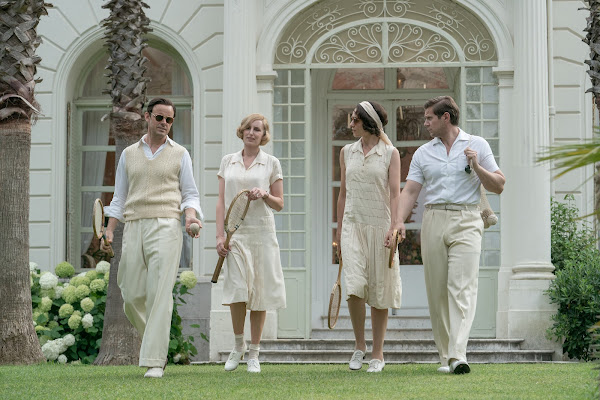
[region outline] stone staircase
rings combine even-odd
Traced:
[[[313,329],[310,339],[287,339],[265,340],[261,341],[260,360],[269,363],[347,363],[352,355],[354,347],[353,333],[349,317],[340,315],[334,331],[324,328]],[[384,348],[385,363],[438,363],[439,359],[432,332],[429,317],[411,317],[390,315]],[[470,363],[512,363],[552,361],[553,350],[529,350],[521,349],[522,339],[505,339],[471,338],[468,345],[467,356]],[[365,328],[368,350],[370,350],[372,337],[370,321],[367,317]],[[226,361],[230,350],[219,352],[221,362]],[[369,351],[367,351],[366,361],[370,359]]]

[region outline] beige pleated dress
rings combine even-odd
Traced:
[[[385,236],[390,227],[391,219],[388,171],[394,147],[386,144],[381,140],[365,155],[362,151],[362,139],[343,148],[346,168],[346,197],[341,236],[341,244],[346,292],[348,297],[352,295],[365,300],[367,304],[378,309],[400,308],[402,288],[397,256],[392,268],[388,267],[390,250],[384,246]]]
[[[228,305],[234,303],[245,302],[247,309],[254,311],[266,311],[286,308],[286,295],[278,242],[276,236],[274,216],[272,210],[263,199],[259,199],[250,202],[249,210],[242,224],[234,234],[230,242],[231,248],[223,268],[223,290],[222,305]],[[269,192],[271,184],[283,177],[279,160],[261,150],[249,168],[245,168],[241,151],[223,156],[218,174],[225,182],[225,210],[227,210],[234,197],[242,190],[258,187]]]

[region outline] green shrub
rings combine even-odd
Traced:
[[[550,302],[558,306],[558,313],[552,316],[553,324],[547,334],[559,341],[564,339],[563,351],[568,353],[569,357],[589,361],[591,354],[592,335],[589,330],[597,321],[597,317],[600,313],[600,253],[595,246],[596,238],[593,230],[584,222],[578,219],[578,212],[572,195],[566,195],[567,203],[558,203],[553,198],[551,203],[552,219],[552,261],[556,268],[555,273],[556,279],[551,282],[547,293],[550,298]]]
[[[34,262],[30,266],[32,304],[34,325],[42,350],[48,361],[56,361],[63,363],[80,360],[84,364],[92,363],[98,355],[103,327],[109,266],[99,263],[97,268],[72,277],[68,283],[49,272],[41,273]],[[184,338],[182,332],[181,319],[177,311],[177,306],[184,302],[183,295],[191,295],[187,290],[196,284],[192,271],[182,274],[184,283],[177,282],[173,291],[174,299],[174,309],[171,330],[171,341],[169,347],[168,358],[169,362],[189,363],[190,355],[197,355],[197,350],[191,343],[193,337]],[[56,272],[69,269],[64,262],[57,265]]]
[[[558,202],[551,198],[551,261],[557,270],[562,269],[568,260],[584,262],[592,260],[599,255],[596,246],[596,237],[593,229],[587,221],[579,219],[579,211],[574,204],[574,196],[570,194],[565,196],[566,202]]]

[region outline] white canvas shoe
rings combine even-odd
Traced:
[[[149,378],[161,378],[163,377],[164,369],[160,367],[151,367],[153,368],[148,368],[147,372],[145,373],[144,377]]]
[[[257,359],[252,358],[247,361],[247,371],[253,373],[260,373],[261,371],[259,360]]]
[[[244,354],[246,350],[246,346],[244,343],[244,349],[241,351],[237,351],[233,349],[229,356],[227,362],[226,360],[225,367],[224,366],[225,371],[231,371],[235,370],[238,366],[240,361],[244,358]]]
[[[359,370],[361,369],[363,364],[363,360],[365,356],[365,352],[364,352],[360,350],[355,350],[353,354],[349,363],[349,366],[350,370]]]
[[[380,372],[384,369],[385,363],[383,360],[376,359],[372,359],[369,363],[369,367],[366,372]]]
[[[437,372],[442,373],[450,373],[450,367],[448,366],[442,366],[437,369]]]

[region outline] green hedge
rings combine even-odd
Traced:
[[[597,247],[597,239],[594,231],[587,222],[579,219],[579,212],[574,203],[573,195],[567,195],[564,202],[551,201],[551,214],[552,218],[551,231],[551,258],[555,268],[556,279],[552,281],[547,292],[550,298],[550,302],[558,306],[558,312],[552,317],[553,325],[548,331],[548,336],[558,341],[564,340],[563,349],[570,357],[587,361],[591,356],[592,335],[589,329],[597,322],[600,311],[600,253]]]

